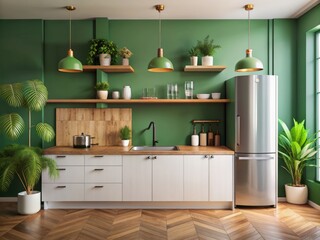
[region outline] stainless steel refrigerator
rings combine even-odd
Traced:
[[[278,77],[273,75],[249,75],[247,76],[241,76],[230,79],[226,83],[227,98],[232,100],[227,105],[226,127],[227,141],[227,146],[235,151],[235,206],[277,206],[277,178],[278,122]]]

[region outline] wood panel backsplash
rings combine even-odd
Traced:
[[[83,133],[95,138],[91,141],[94,143],[98,143],[99,146],[112,146],[121,145],[121,141],[119,135],[119,130],[127,124],[132,130],[132,109],[128,108],[106,108],[102,109],[90,108],[56,108],[56,146],[73,146],[73,136]]]

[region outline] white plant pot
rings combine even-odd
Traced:
[[[122,65],[127,66],[129,65],[129,59],[127,58],[122,58]]]
[[[130,86],[124,86],[123,91],[123,95],[122,93],[123,99],[128,99],[126,100],[131,99],[131,90]]]
[[[25,191],[23,192],[18,193],[18,213],[21,214],[33,214],[38,212],[41,208],[41,193],[37,191],[33,191],[32,194],[28,195]]]
[[[308,200],[308,189],[306,185],[305,185],[301,187],[294,187],[287,184],[286,183],[285,188],[286,198],[287,202],[295,204],[306,204]]]
[[[97,93],[97,97],[100,99],[107,99],[108,97],[108,91],[106,90],[98,90]]]
[[[129,146],[129,144],[130,140],[121,140],[122,144],[122,146],[127,147],[125,146]]]
[[[191,56],[190,58],[190,62],[192,66],[197,66],[198,64],[198,57],[196,56]]]
[[[203,56],[202,59],[202,66],[212,66],[213,64],[213,56]]]
[[[111,61],[111,57],[110,54],[100,54],[99,57],[100,65],[103,66],[110,66]]]

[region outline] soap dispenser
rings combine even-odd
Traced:
[[[207,135],[207,145],[209,146],[213,146],[214,144],[214,133],[213,133],[211,124],[210,123],[209,129]]]
[[[199,135],[197,134],[196,125],[194,125],[193,128],[193,135],[191,137],[191,145],[194,146],[199,146]]]
[[[207,146],[207,135],[204,130],[204,124],[202,124],[202,129],[200,135],[200,146]]]

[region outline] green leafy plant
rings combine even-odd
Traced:
[[[197,47],[199,49],[200,53],[204,56],[213,56],[215,54],[215,50],[218,48],[222,48],[221,47],[220,45],[215,45],[213,39],[209,39],[209,35],[207,35],[204,39],[203,41],[198,40],[196,48]]]
[[[90,46],[87,59],[87,63],[90,65],[99,65],[99,54],[109,54],[111,57],[111,64],[116,64],[118,55],[118,49],[116,44],[112,41],[111,41],[104,39],[91,39],[90,42]]]
[[[124,47],[120,49],[119,53],[122,58],[129,58],[134,54],[126,47]]]
[[[121,140],[127,140],[131,139],[131,132],[130,128],[126,125],[126,126],[120,129],[120,136]]]
[[[192,47],[188,52],[188,53],[190,57],[194,56],[198,56],[200,53],[199,48],[196,46]]]
[[[25,107],[28,111],[28,146],[18,145],[10,145],[3,148],[0,152],[0,187],[2,190],[6,190],[12,181],[15,174],[18,176],[28,195],[31,194],[34,186],[39,179],[43,169],[48,168],[51,176],[57,176],[58,174],[55,161],[51,159],[43,157],[41,149],[37,148],[31,147],[31,138],[32,128],[35,127],[37,135],[43,140],[48,142],[54,139],[55,133],[53,129],[49,124],[40,122],[34,126],[32,123],[32,111],[41,111],[45,105],[48,98],[48,91],[42,81],[38,80],[31,80],[21,83],[4,84],[0,85],[0,97],[6,101],[10,107]],[[21,115],[17,113],[9,113],[0,116],[0,131],[13,140],[19,138],[24,131],[25,127],[25,123]]]
[[[305,166],[315,166],[317,165],[307,163],[308,161],[313,160],[317,152],[314,145],[317,139],[316,135],[311,136],[313,137],[308,137],[308,130],[305,129],[304,124],[304,120],[299,123],[293,118],[294,126],[290,130],[287,126],[283,121],[279,119],[279,122],[283,130],[279,135],[278,142],[279,140],[279,153],[285,164],[283,167],[290,175],[292,179],[292,186],[302,186],[301,179]]]
[[[109,90],[109,83],[107,82],[97,82],[95,88],[95,89],[99,91],[100,90],[104,90],[105,91]]]

